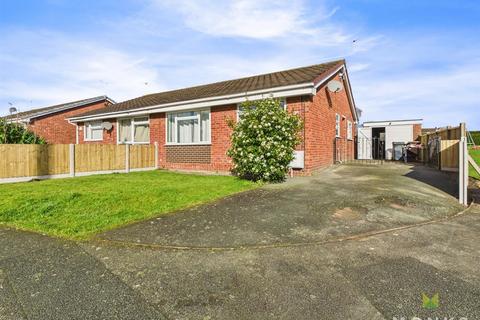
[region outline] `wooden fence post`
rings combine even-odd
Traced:
[[[158,169],[159,167],[159,163],[158,148],[158,142],[156,142],[154,143],[155,149],[155,158],[154,156],[155,162],[155,168]]]
[[[460,128],[460,137],[466,137],[466,124],[462,122],[462,124],[461,122],[459,126]]]
[[[125,144],[126,151],[125,154],[126,155],[125,160],[125,172],[128,173],[130,172],[130,146],[129,144]]]
[[[75,176],[75,146],[74,144],[70,144],[69,147],[69,162],[70,176],[73,177]]]

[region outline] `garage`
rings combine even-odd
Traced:
[[[421,133],[422,119],[411,119],[407,120],[389,120],[364,122],[362,127],[358,128],[358,136],[357,149],[358,159],[367,160],[371,159],[384,160],[399,160],[402,156],[402,148],[404,144],[414,141]]]

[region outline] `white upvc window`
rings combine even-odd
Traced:
[[[335,117],[335,133],[336,137],[341,137],[341,118],[340,114],[336,114]]]
[[[237,107],[237,119],[238,121],[241,117],[243,113],[243,108],[242,104],[238,104]],[[287,107],[286,98],[280,98],[280,108],[284,109],[282,110],[287,110]],[[255,107],[255,103],[253,102],[251,102],[251,104],[253,108]]]
[[[209,144],[211,141],[211,132],[210,109],[205,110],[189,111],[171,113],[167,113],[167,121],[166,125],[167,137],[167,144]]]
[[[347,120],[347,138],[348,140],[352,140],[353,138],[353,125],[351,121]]]
[[[100,121],[94,121],[85,123],[84,138],[85,141],[99,141],[103,140],[103,131],[102,122]]]
[[[117,142],[120,144],[146,144],[150,143],[150,138],[149,117],[145,115],[144,117],[126,118],[118,120]]]

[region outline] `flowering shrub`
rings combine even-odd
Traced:
[[[233,128],[232,138],[232,145],[227,154],[233,159],[233,172],[241,177],[255,181],[260,180],[272,182],[279,182],[284,180],[288,171],[288,167],[290,163],[294,158],[294,148],[300,142],[298,134],[302,124],[299,117],[289,113],[281,108],[279,99],[268,98],[270,99],[258,100],[253,103],[248,101],[242,104],[241,109],[242,110],[239,121],[236,123],[232,121],[228,124]]]

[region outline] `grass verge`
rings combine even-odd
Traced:
[[[475,160],[478,165],[480,165],[480,151],[479,149],[473,150],[475,149],[470,149],[469,152],[470,156]],[[469,164],[469,176],[476,179],[480,180],[480,174],[476,172],[472,165]]]
[[[258,184],[228,176],[200,175],[186,174],[163,171],[151,171],[125,174],[101,175],[0,185],[0,224],[21,229],[35,231],[55,236],[72,239],[85,239],[97,233],[118,227],[126,224],[208,202],[239,192],[255,188]]]

